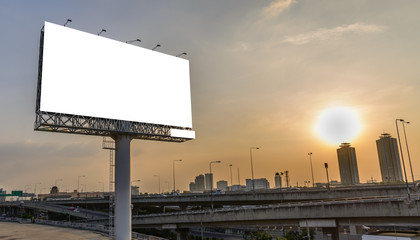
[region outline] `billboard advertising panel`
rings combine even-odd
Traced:
[[[40,87],[39,105],[37,111],[73,115],[86,116],[104,119],[110,119],[170,126],[176,128],[192,129],[191,103],[189,69],[189,61],[184,59],[87,33],[50,23],[45,22],[43,36],[42,71],[42,79]],[[185,133],[175,131],[172,136],[185,136]]]

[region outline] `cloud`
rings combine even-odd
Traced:
[[[362,34],[369,34],[378,33],[384,31],[385,27],[372,24],[358,23],[353,23],[355,24],[344,25],[333,28],[321,28],[314,31],[296,35],[294,36],[286,36],[283,40],[283,42],[292,44],[297,45],[301,45],[316,41],[324,41],[329,40],[340,39],[345,34],[353,33]]]
[[[272,18],[277,16],[284,12],[291,4],[295,2],[295,0],[274,0],[276,1],[272,1],[269,6],[263,9],[263,15],[269,18]]]

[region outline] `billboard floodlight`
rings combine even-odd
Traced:
[[[104,30],[103,28],[97,35],[99,36],[104,32],[106,32],[105,28]]]
[[[185,52],[181,53],[175,56],[177,57],[181,57],[183,55],[188,55],[186,54],[188,53]]]
[[[65,27],[69,22],[73,22],[72,21],[71,19],[67,19],[67,20],[64,25]]]
[[[134,40],[126,41],[126,43],[131,44],[129,43],[137,42],[141,42],[141,40],[140,39],[136,39]]]
[[[159,47],[162,47],[160,46],[162,45],[158,44],[152,49],[153,51]]]

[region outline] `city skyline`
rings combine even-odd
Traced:
[[[52,187],[57,179],[64,179],[58,183],[71,191],[77,188],[78,176],[86,175],[82,180],[88,189],[102,189],[102,181],[107,189],[109,170],[109,151],[101,149],[102,138],[33,132],[39,41],[39,32],[45,20],[62,25],[69,18],[73,20],[68,27],[96,34],[102,29],[108,30],[102,36],[123,42],[140,37],[139,46],[151,49],[158,44],[162,46],[156,50],[172,55],[186,52],[190,63],[193,124],[198,139],[181,144],[134,140],[132,144],[132,179],[142,179],[138,184],[141,192],[157,192],[157,179],[154,175],[160,176],[161,188],[172,188],[172,160],[183,159],[176,167],[176,184],[178,189],[187,190],[193,176],[207,172],[210,161],[223,161],[213,166],[214,182],[230,179],[230,163],[233,170],[233,184],[237,182],[237,169],[240,169],[241,184],[251,177],[249,148],[255,146],[261,148],[252,152],[255,179],[267,178],[274,187],[274,173],[289,170],[291,184],[312,180],[308,152],[313,152],[312,158],[315,182],[325,182],[324,161],[329,164],[330,180],[340,180],[335,146],[325,142],[315,131],[317,119],[324,110],[342,106],[353,109],[358,115],[362,126],[360,134],[349,142],[356,148],[360,181],[365,182],[373,178],[380,180],[381,176],[375,140],[384,131],[397,138],[394,119],[401,118],[411,122],[406,128],[415,179],[420,179],[420,164],[416,160],[420,155],[420,114],[417,110],[420,83],[418,70],[420,33],[412,25],[420,20],[416,10],[420,7],[419,2],[371,1],[316,1],[273,0],[269,1],[234,1],[226,3],[175,1],[168,3],[158,2],[128,1],[104,4],[100,1],[61,3],[42,1],[3,2],[0,6],[0,21],[5,33],[0,42],[2,53],[0,68],[2,73],[0,93],[0,108],[3,113],[0,128],[0,188],[12,190],[39,183],[36,190]],[[406,163],[407,179],[412,178]],[[405,143],[402,136],[403,151],[406,155]]]

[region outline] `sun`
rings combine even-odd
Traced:
[[[362,128],[358,115],[356,111],[348,107],[336,107],[324,110],[319,116],[315,127],[315,131],[319,137],[325,141],[330,144],[337,145],[343,142],[350,142],[358,135]]]

